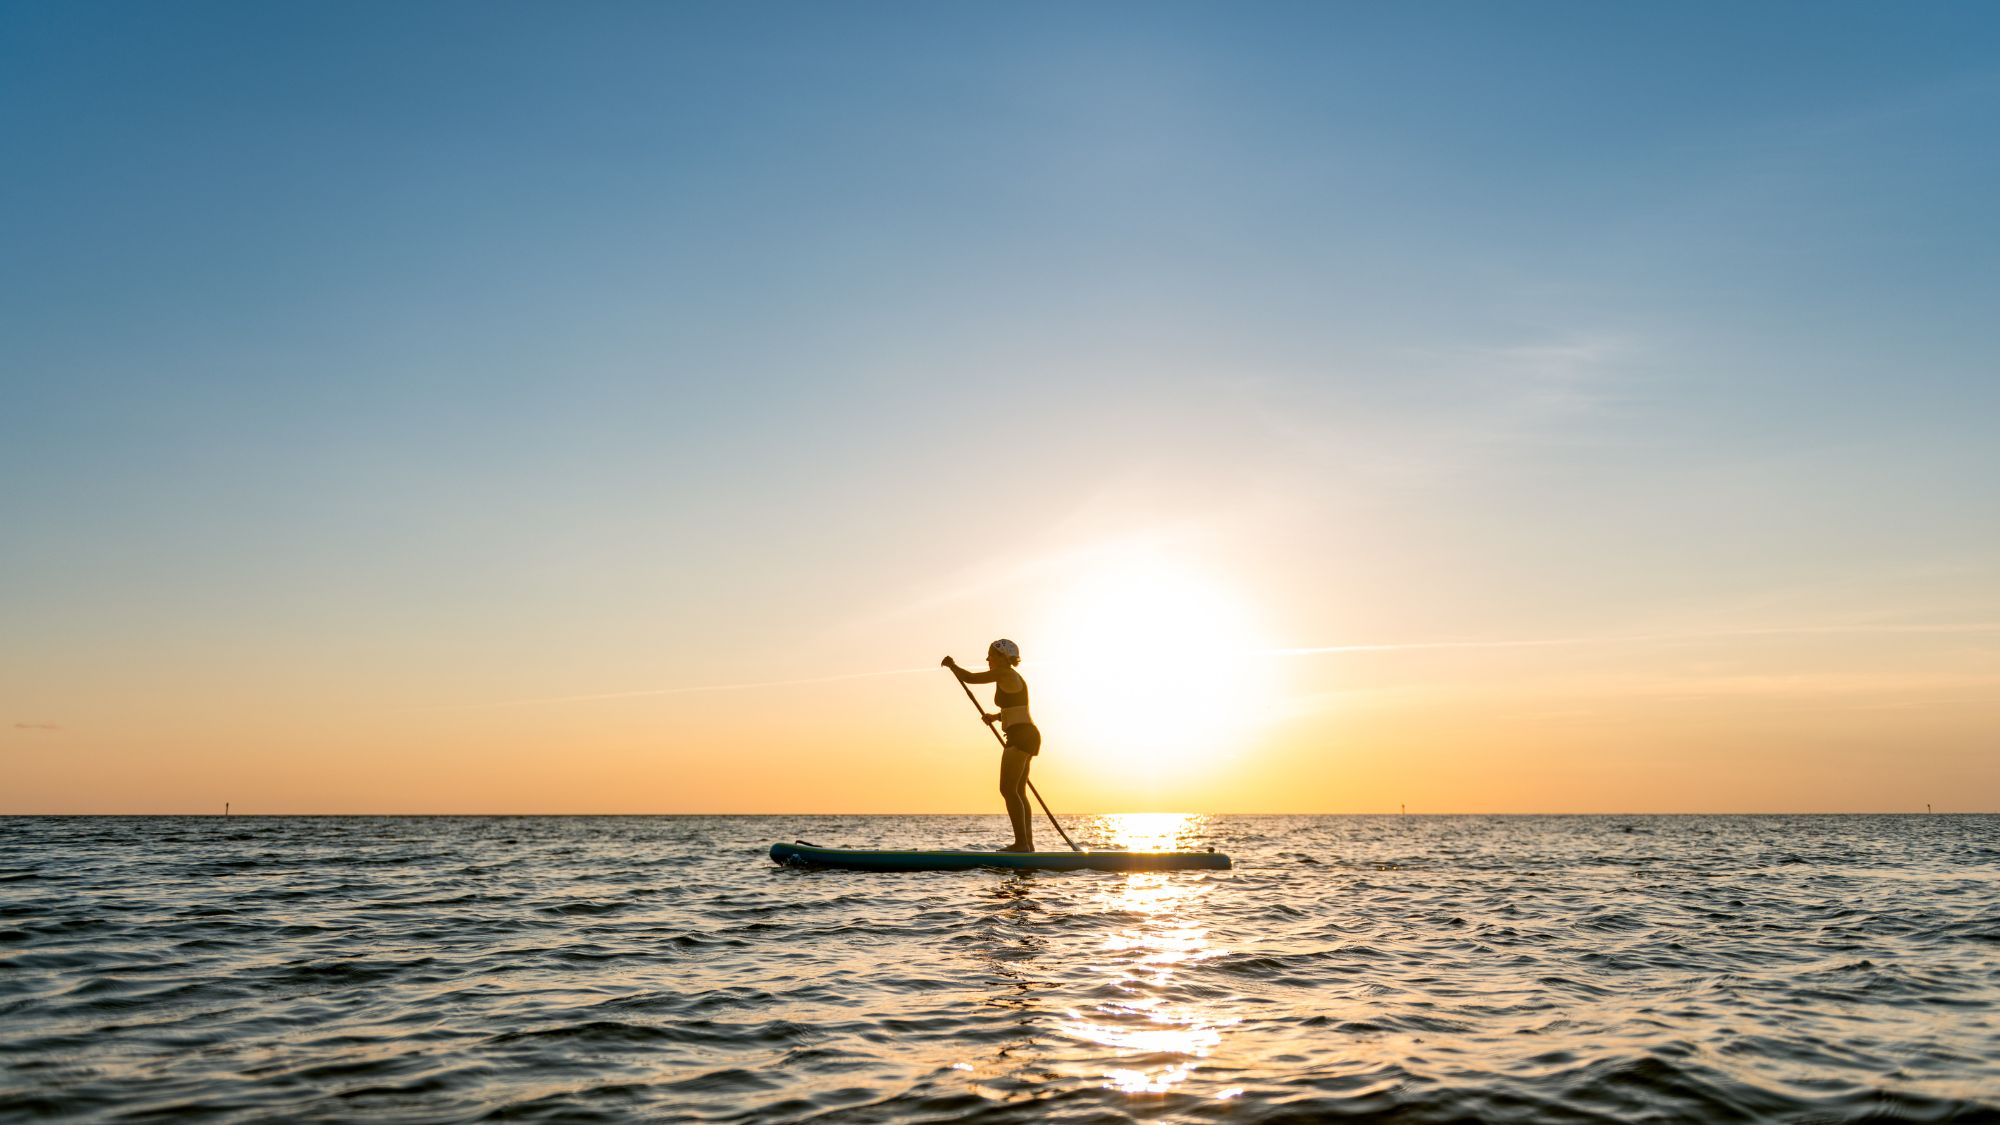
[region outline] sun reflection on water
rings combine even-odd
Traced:
[[[1163,851],[1192,848],[1207,825],[1208,817],[1197,814],[1173,813],[1121,813],[1096,817],[1090,827],[1092,837],[1104,840],[1104,846],[1112,849],[1138,851]]]
[[[1196,907],[1213,890],[1210,880],[1160,872],[1136,872],[1106,884],[1098,902],[1105,914],[1125,920],[1103,937],[1103,971],[1122,998],[1068,1011],[1062,1031],[1119,1055],[1102,1073],[1105,1086],[1133,1095],[1164,1095],[1185,1083],[1222,1042],[1224,1029],[1240,1021],[1186,1001],[1177,976],[1184,967],[1223,952],[1212,947]],[[1098,818],[1091,836],[1111,847],[1132,850],[1169,850],[1192,847],[1201,836],[1207,819],[1196,814],[1115,814]]]

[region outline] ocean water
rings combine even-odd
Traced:
[[[1233,872],[864,874],[777,868],[764,852],[778,838],[847,845],[953,846],[1003,837],[1001,817],[270,818],[0,818],[0,1119],[797,1121],[1278,1121],[1381,1117],[1412,1121],[2000,1121],[2000,816],[1592,817],[1077,817],[1073,828],[1093,844],[1214,846],[1236,857]]]

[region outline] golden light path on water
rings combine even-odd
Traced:
[[[1182,969],[1222,952],[1211,947],[1207,928],[1193,920],[1202,914],[1196,907],[1212,888],[1210,882],[1165,872],[1139,872],[1105,886],[1097,903],[1106,913],[1130,918],[1103,938],[1101,971],[1112,978],[1109,985],[1124,998],[1068,1011],[1059,1029],[1069,1036],[1119,1053],[1131,1065],[1113,1066],[1103,1072],[1104,1085],[1133,1095],[1164,1094],[1186,1082],[1204,1059],[1219,1047],[1228,1028],[1241,1020],[1170,998]],[[1193,846],[1207,818],[1196,815],[1148,813],[1100,816],[1092,834],[1113,848],[1156,851]],[[1218,1100],[1241,1094],[1241,1087],[1220,1091]]]

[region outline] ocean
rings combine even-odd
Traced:
[[[1212,846],[1235,857],[1231,872],[866,874],[779,868],[765,854],[777,839],[854,846],[960,846],[1005,840],[1000,816],[0,818],[0,1120],[905,1122],[1180,1121],[2000,1121],[2000,816],[1147,816],[1068,817],[1078,841],[1098,846]]]

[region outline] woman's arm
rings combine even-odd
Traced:
[[[969,671],[957,665],[951,656],[947,656],[941,661],[941,665],[951,670],[961,683],[993,683],[998,677],[999,673],[993,670],[982,672],[975,672]]]

